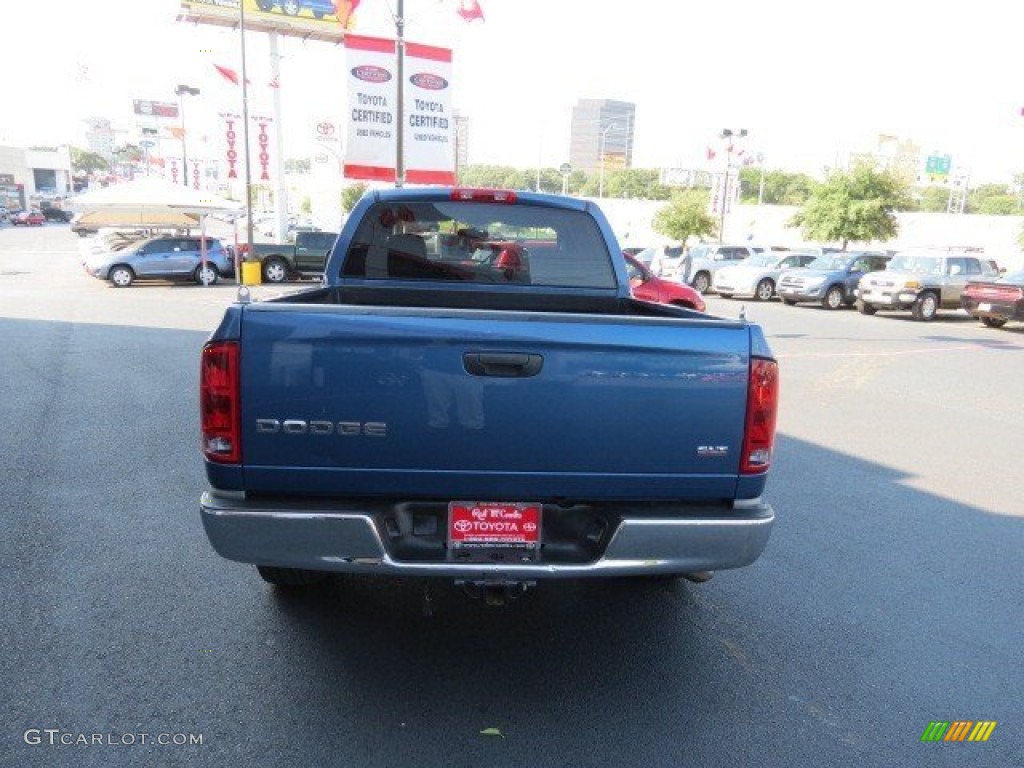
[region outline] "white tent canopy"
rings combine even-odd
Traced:
[[[240,215],[244,209],[242,204],[181,185],[176,185],[157,177],[146,177],[85,193],[69,201],[69,207],[81,214],[80,223],[91,226],[176,227],[193,227],[198,225],[202,216],[215,213]]]

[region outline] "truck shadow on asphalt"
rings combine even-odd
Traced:
[[[555,738],[572,764],[709,764],[726,744],[736,764],[815,764],[826,750],[841,762],[915,764],[920,733],[937,711],[1020,712],[1010,685],[1024,684],[1015,641],[1022,606],[1010,590],[1024,537],[1024,508],[995,514],[908,487],[908,475],[783,435],[767,497],[778,507],[779,519],[765,555],[749,568],[717,574],[709,584],[653,583],[630,579],[553,581],[502,609],[473,602],[442,582],[431,587],[432,615],[424,615],[424,581],[338,577],[306,594],[265,591],[267,630],[309,650],[277,660],[314,715],[309,725],[329,740],[332,718],[343,717],[358,730],[377,726],[391,733],[381,764],[400,764],[413,738],[487,762],[496,752],[526,761],[540,733]],[[488,745],[479,730],[499,727],[507,740]],[[806,483],[807,467],[814,467],[820,482]],[[788,734],[784,723],[805,723]]]

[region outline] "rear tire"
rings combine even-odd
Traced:
[[[278,258],[270,258],[263,265],[262,271],[264,281],[268,283],[280,283],[285,281],[288,276],[288,269],[286,263]]]
[[[833,286],[825,294],[822,301],[822,305],[825,309],[832,310],[836,310],[843,306],[844,302],[843,289],[839,286]]]
[[[864,303],[862,301],[857,303],[857,309],[861,314],[870,316],[876,314],[877,308],[872,305]]]
[[[912,316],[915,320],[927,322],[932,321],[936,316],[938,308],[938,298],[934,293],[929,291],[921,294],[914,303],[911,309]]]
[[[773,298],[775,294],[775,286],[773,281],[766,278],[759,282],[755,290],[755,299],[759,301],[767,301]]]
[[[979,318],[986,327],[993,328],[1002,328],[1007,322],[1007,318],[1000,318],[985,316]]]
[[[262,579],[268,583],[282,587],[303,587],[313,585],[325,580],[327,573],[320,571],[257,565],[257,569]]]

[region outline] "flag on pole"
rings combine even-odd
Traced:
[[[715,150],[712,147],[708,146],[705,153],[707,160],[712,160],[715,158],[716,154]]]
[[[234,70],[228,67],[225,67],[214,63],[213,66],[221,76],[236,86],[240,84],[240,78],[238,73]],[[251,82],[247,80],[247,85]]]
[[[478,0],[459,0],[459,4],[457,12],[460,17],[467,22],[478,20],[485,21],[484,15],[480,6]]]
[[[334,0],[335,15],[339,23],[346,31],[350,31],[354,26],[354,14],[361,0]]]

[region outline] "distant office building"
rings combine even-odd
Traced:
[[[886,134],[880,134],[877,138],[875,146],[870,152],[851,153],[850,158],[851,165],[857,162],[866,162],[880,168],[895,172],[900,178],[909,184],[913,184],[918,181],[919,174],[923,166],[923,157],[921,147],[912,140]]]
[[[469,125],[469,117],[465,115],[460,114],[456,111],[454,114],[455,128],[455,168],[456,174],[468,165]]]
[[[570,154],[569,161],[573,169],[590,173],[599,172],[603,150],[605,171],[632,167],[633,139],[635,128],[635,103],[601,99],[582,99],[573,107],[571,129]]]
[[[115,141],[115,134],[110,119],[98,117],[86,119],[87,129],[85,136],[89,151],[96,153],[109,162],[113,162],[113,153]]]

